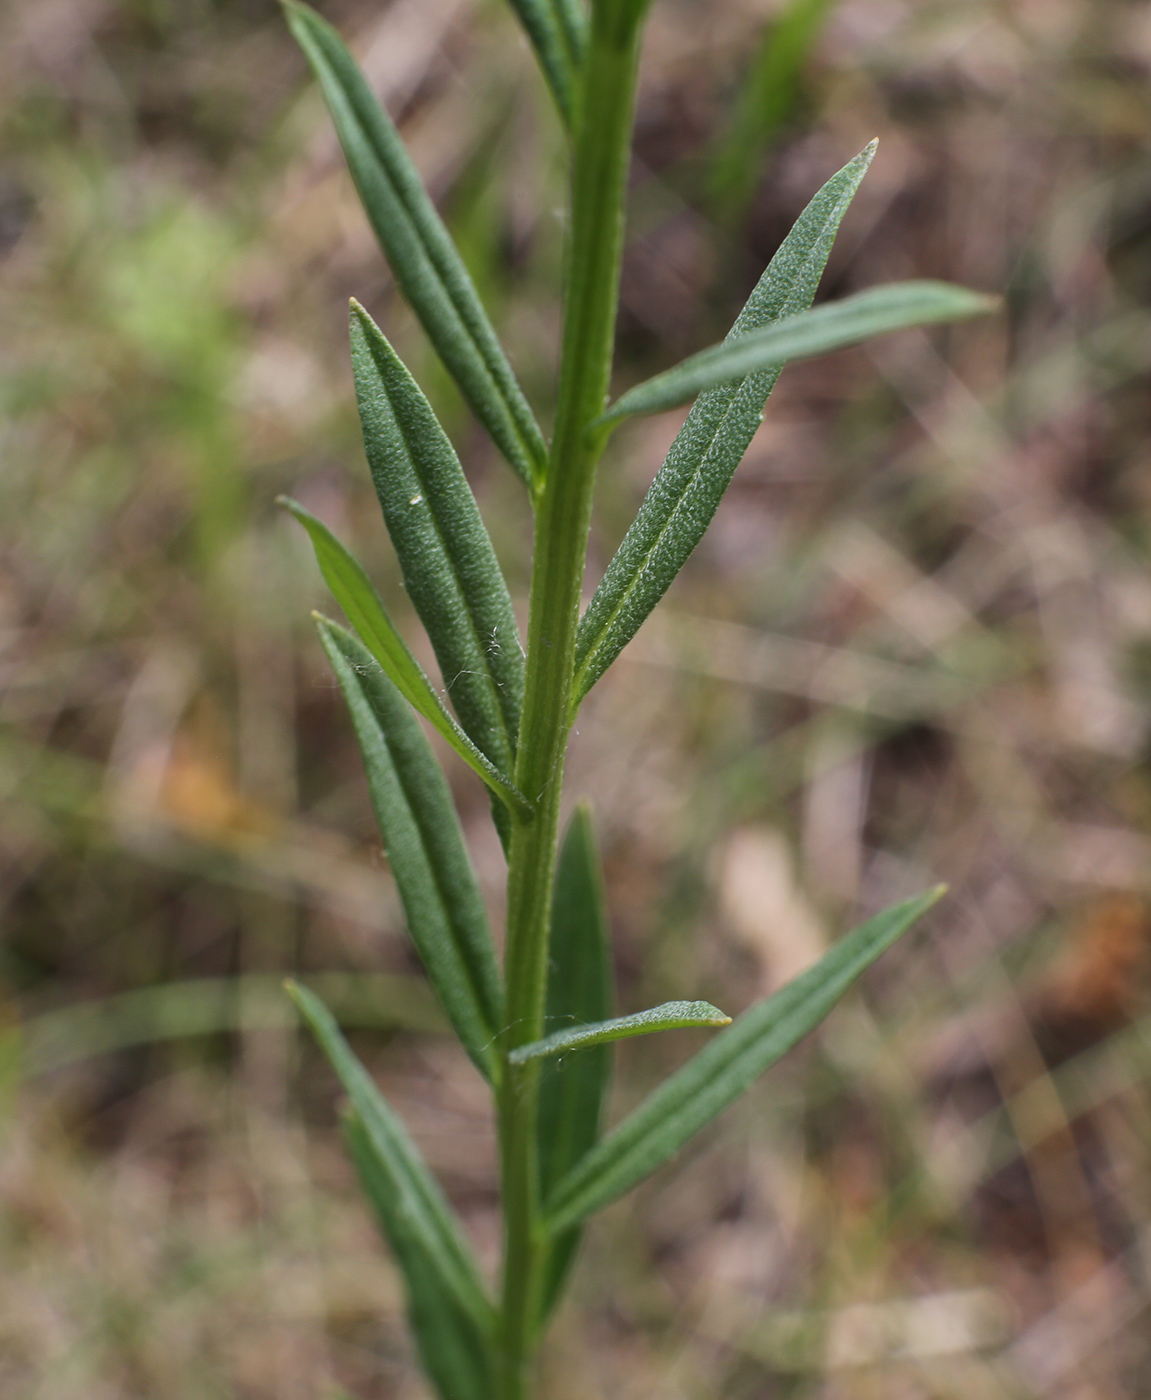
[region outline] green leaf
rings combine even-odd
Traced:
[[[592,24],[600,28],[603,33],[613,35],[616,40],[621,40],[630,33],[634,34],[642,23],[651,0],[591,0]]]
[[[362,752],[372,802],[411,934],[430,980],[468,1054],[487,1078],[495,1080],[500,1069],[493,1042],[503,1026],[503,999],[485,911],[446,782],[420,726],[401,695],[355,636],[325,620],[319,621],[320,636],[348,704]]]
[[[561,1029],[540,1040],[518,1047],[509,1054],[509,1061],[517,1064],[538,1058],[557,1056],[595,1045],[669,1029],[693,1027],[715,1027],[730,1024],[733,1019],[706,1001],[671,1001],[650,1009],[622,1017]]]
[[[495,1382],[494,1325],[489,1321],[481,1320],[461,1305],[454,1293],[445,1284],[417,1228],[413,1224],[396,1177],[358,1114],[351,1110],[344,1117],[344,1139],[361,1184],[401,1270],[407,1296],[409,1322],[418,1347],[423,1366],[443,1400],[491,1400]]]
[[[699,542],[762,419],[764,406],[780,372],[777,366],[748,376],[740,383],[713,388],[700,395],[677,436],[638,513],[600,583],[579,625],[573,693],[576,706],[629,642]],[[732,339],[806,309],[811,304],[840,223],[873,158],[874,142],[829,180],[809,203],[768,265],[728,335]]]
[[[998,305],[998,299],[947,283],[924,280],[885,285],[791,316],[783,321],[710,347],[627,392],[598,421],[604,423],[630,415],[654,413],[684,403],[700,392],[720,384],[733,383],[754,372],[774,368],[790,360],[818,356],[888,332],[920,325],[961,319],[987,313]]]
[[[530,816],[532,805],[477,747],[450,715],[396,629],[362,566],[321,521],[292,499],[281,495],[277,499],[304,527],[311,538],[323,577],[367,648],[408,703],[427,720],[512,811],[522,816]]]
[[[453,447],[418,385],[363,308],[353,301],[350,322],[351,351],[366,454],[389,533],[399,559],[407,592],[432,642],[448,694],[464,731],[500,772],[512,772],[523,688],[524,660],[510,597],[490,540]]]
[[[557,107],[569,128],[572,122],[577,76],[586,46],[586,18],[577,0],[510,0],[536,52],[537,58],[555,98]]]
[[[336,31],[309,7],[298,0],[285,0],[288,22],[319,81],[367,216],[390,262],[397,281],[460,390],[513,468],[529,485],[542,474],[546,455],[545,442],[492,328],[459,253],[430,200],[394,126],[377,101]]]
[[[456,1329],[456,1341],[448,1344],[480,1367],[475,1389],[454,1390],[440,1385],[446,1400],[487,1400],[480,1385],[484,1370],[490,1369],[495,1314],[458,1221],[407,1132],[348,1045],[330,1012],[314,994],[289,982],[289,992],[336,1073],[350,1101],[349,1145],[367,1192],[404,1275],[414,1322],[423,1350],[425,1339],[441,1341],[447,1332]],[[427,1361],[439,1385],[434,1357]],[[454,1375],[458,1364],[453,1356],[450,1368]]]
[[[894,906],[850,932],[814,966],[773,996],[755,1004],[649,1096],[643,1104],[596,1145],[562,1181],[545,1203],[547,1226],[561,1232],[621,1196],[666,1161],[826,1016],[858,976],[942,896],[944,886]]]
[[[561,846],[554,881],[544,1028],[550,1031],[574,1022],[605,1020],[614,1008],[609,936],[600,859],[589,809],[583,804],[574,812]],[[562,1062],[546,1061],[540,1068],[538,1134],[541,1195],[545,1197],[596,1142],[611,1070],[611,1053],[604,1045]],[[583,1227],[576,1225],[550,1241],[542,1294],[541,1322],[556,1304],[579,1245]]]

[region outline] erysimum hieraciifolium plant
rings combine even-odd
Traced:
[[[902,282],[811,308],[839,224],[875,153],[870,145],[816,192],[762,275],[726,339],[609,402],[636,68],[646,0],[513,0],[567,133],[571,165],[560,365],[550,443],[538,425],[462,261],[395,132],[335,30],[302,2],[285,0],[288,21],[321,86],[367,215],[402,291],[460,391],[531,498],[534,538],[526,646],[521,644],[508,588],[454,448],[417,383],[362,306],[351,305],[351,356],[367,460],[406,586],[449,688],[450,707],[411,653],[361,566],[325,525],[293,501],[284,502],[309,532],[322,573],[353,630],[321,617],[317,625],[359,739],[372,800],[411,935],[452,1028],[493,1094],[501,1168],[503,1268],[494,1292],[481,1275],[457,1218],[400,1121],[351,1052],[330,1012],[302,987],[292,993],[344,1086],[346,1143],[405,1282],[411,1326],[429,1380],[444,1400],[527,1400],[533,1357],[568,1274],[585,1221],[671,1157],[826,1015],[855,979],[936,901],[938,889],[889,908],[847,934],[813,968],[733,1021],[704,1001],[674,1002],[629,1016],[614,1017],[603,887],[589,811],[581,806],[559,839],[565,745],[581,702],[635,634],[698,543],[756,430],[782,365],[903,327],[970,316],[988,309],[988,298],[937,281]],[[690,413],[582,617],[579,608],[597,463],[618,421],[692,402]],[[486,786],[508,866],[506,944],[501,968],[451,796],[420,720],[436,731]],[[682,1025],[713,1028],[704,1047],[622,1121],[600,1132],[613,1040]]]

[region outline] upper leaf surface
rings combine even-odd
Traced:
[[[500,771],[511,773],[523,690],[524,659],[508,589],[474,499],[455,452],[425,396],[373,321],[359,305],[353,302],[350,325],[352,359],[366,454],[387,527],[402,568],[405,586],[434,647],[447,691],[465,732]]]
[[[336,31],[301,0],[285,0],[289,25],[319,80],[364,209],[405,295],[464,396],[513,468],[529,484],[542,472],[546,454],[543,437],[502,350],[461,257],[428,196],[393,123],[377,101]]]
[[[352,1052],[328,1009],[309,990],[290,983],[288,990],[335,1071],[366,1134],[374,1160],[385,1177],[392,1204],[385,1202],[386,1210],[402,1219],[408,1240],[417,1248],[440,1288],[451,1297],[481,1333],[490,1334],[494,1327],[494,1311],[486,1296],[478,1269],[457,1220],[400,1119],[384,1100],[365,1069]]]
[[[409,1319],[425,1369],[443,1400],[490,1400],[495,1388],[496,1362],[493,1325],[462,1306],[452,1288],[447,1286],[435,1259],[408,1212],[402,1188],[387,1156],[381,1151],[358,1113],[353,1110],[345,1115],[344,1137],[362,1186],[396,1258],[405,1283]]]
[[[898,904],[856,928],[831,949],[817,964],[773,996],[755,1004],[649,1096],[644,1103],[597,1144],[565,1178],[544,1205],[550,1229],[563,1230],[621,1196],[668,1159],[826,1016],[856,978],[942,896],[943,888]]]
[[[503,998],[485,911],[446,782],[426,739],[408,705],[357,638],[328,621],[319,622],[320,637],[345,696],[361,748],[371,798],[411,934],[428,975],[464,1047],[483,1074],[490,1079],[498,1078],[499,1062],[493,1044],[503,1024]]]
[[[644,1011],[591,1024],[585,1024],[558,1030],[540,1040],[518,1047],[510,1053],[509,1060],[514,1063],[522,1063],[532,1059],[555,1056],[595,1045],[669,1029],[693,1027],[714,1027],[730,1024],[732,1018],[705,1001],[672,1001]]]
[[[574,692],[577,704],[630,641],[699,542],[762,419],[764,405],[780,373],[778,366],[702,393],[688,415],[633,522],[600,583],[579,625]],[[732,328],[728,340],[806,309],[811,304],[841,220],[873,158],[874,142],[823,185],[800,216],[764,272]]]
[[[997,299],[946,283],[921,279],[877,287],[795,315],[775,324],[706,349],[624,394],[601,419],[602,423],[629,415],[653,413],[686,402],[701,391],[792,360],[817,356],[891,331],[985,314],[999,305]]]
[[[289,497],[277,498],[306,529],[312,541],[323,577],[369,651],[411,706],[427,720],[512,811],[528,816],[532,806],[506,777],[460,728],[437,696],[428,679],[399,634],[361,565],[322,522]]]

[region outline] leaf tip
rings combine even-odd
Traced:
[[[715,1026],[722,1026],[730,1024],[733,1018],[714,1005],[706,1002],[697,1002],[690,1008],[697,1018],[700,1025]]]

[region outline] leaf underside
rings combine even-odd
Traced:
[[[765,404],[780,372],[777,366],[701,393],[688,415],[633,522],[610,563],[581,621],[577,636],[573,707],[577,705],[619,654],[666,591],[704,534],[737,467],[761,422]],[[811,304],[841,221],[874,156],[874,142],[824,184],[800,216],[764,272],[732,328],[728,340],[801,311]]]
[[[524,658],[508,590],[487,532],[455,452],[425,396],[376,325],[359,304],[353,303],[350,321],[352,360],[366,455],[389,534],[400,562],[406,589],[432,643],[447,692],[465,733],[502,773],[512,772],[523,688]]]
[[[509,0],[530,40],[564,122],[570,127],[573,117],[577,76],[586,45],[586,18],[577,0]]]
[[[886,910],[849,933],[814,966],[771,997],[755,1004],[659,1087],[636,1110],[596,1144],[544,1202],[549,1228],[561,1232],[631,1189],[675,1153],[823,1019],[861,973],[943,895],[942,887]]]
[[[543,437],[504,354],[461,257],[426,192],[391,119],[381,107],[337,32],[301,0],[285,0],[289,25],[319,81],[363,207],[404,294],[468,403],[513,468],[528,484],[541,475],[547,454]]]
[[[499,1062],[493,1045],[503,1022],[503,996],[483,902],[469,859],[447,783],[416,718],[402,695],[380,670],[370,653],[352,634],[330,622],[319,623],[320,636],[347,703],[360,745],[372,802],[411,934],[432,984],[470,1058],[490,1081],[499,1077]]]

